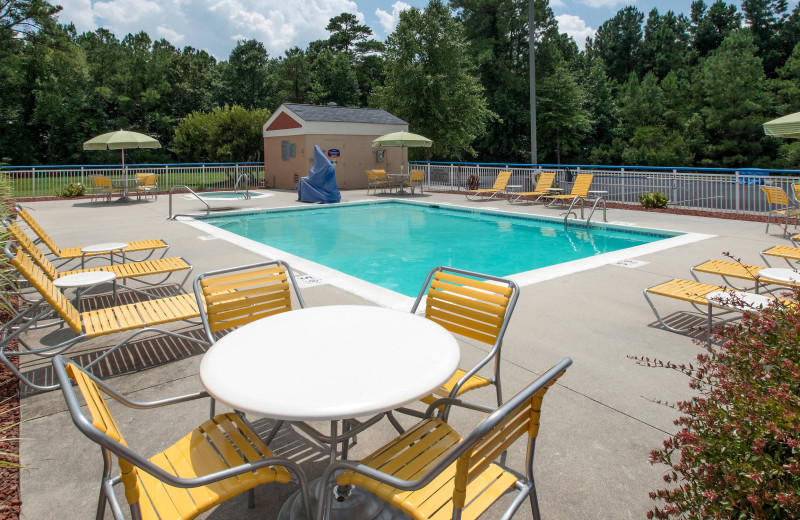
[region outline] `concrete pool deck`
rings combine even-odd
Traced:
[[[644,288],[675,277],[688,278],[692,266],[729,252],[746,263],[763,264],[758,252],[776,244],[788,245],[776,225],[765,235],[763,223],[614,209],[608,211],[608,220],[637,226],[704,234],[710,237],[661,251],[640,254],[631,262],[614,263],[525,284],[505,337],[502,356],[504,395],[510,396],[563,357],[570,356],[575,362],[545,398],[535,466],[542,517],[549,519],[605,518],[642,518],[655,503],[648,498],[648,492],[663,486],[665,467],[649,465],[648,456],[675,428],[676,411],[653,401],[671,402],[691,396],[687,378],[673,371],[640,367],[627,356],[643,356],[676,362],[691,362],[701,349],[689,337],[661,329],[641,293]],[[94,517],[102,465],[99,449],[72,425],[60,391],[23,397],[21,438],[23,519],[87,518]],[[182,256],[194,265],[194,273],[260,261],[263,256],[213,237],[185,223],[166,220],[168,199],[163,195],[156,201],[121,204],[90,203],[88,199],[22,203],[62,247],[110,241],[162,238],[172,246],[167,256]],[[202,390],[197,371],[203,352],[156,340],[148,343],[154,354],[151,368],[108,378],[110,383],[136,400],[150,400]],[[110,405],[130,446],[143,455],[155,454],[207,418],[206,400],[169,409],[132,412]],[[209,519],[248,518],[275,518],[282,502],[296,487],[273,484],[256,489],[256,509],[249,510],[242,495],[200,517]],[[312,477],[321,474],[327,454],[286,426],[271,446],[277,454],[298,459]],[[508,205],[504,200],[468,201],[461,195],[427,193],[409,199],[554,216],[564,210],[536,205]],[[308,306],[339,304],[375,304],[324,280],[304,284],[301,291]],[[351,449],[351,458],[359,458],[393,437],[394,431],[386,420],[358,437],[358,444]],[[293,192],[270,191],[271,196],[246,201],[248,207],[281,207],[301,205]],[[690,306],[662,298],[657,303],[664,314],[677,320],[689,317]],[[482,346],[462,340],[462,367],[471,366],[486,353]],[[464,434],[480,419],[479,414],[463,412],[450,417],[458,430]],[[71,353],[97,350],[114,343],[106,337],[83,343]],[[198,212],[202,206],[177,196],[174,202],[177,212]],[[487,389],[470,392],[468,399],[493,405],[493,390]],[[520,468],[525,447],[519,442],[508,456],[511,468]],[[344,201],[383,199],[359,190],[342,193]],[[531,518],[529,507],[524,505],[515,518]],[[502,508],[497,506],[485,518],[497,518]],[[270,420],[264,419],[255,422],[266,431]],[[347,377],[347,362],[343,359],[342,374]],[[722,283],[721,279],[708,278],[709,283]],[[406,426],[414,421],[401,417]]]

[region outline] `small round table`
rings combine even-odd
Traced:
[[[708,340],[709,348],[711,345],[712,313],[713,307],[744,313],[747,312],[759,312],[770,304],[775,298],[762,295],[739,291],[714,291],[705,295],[705,297],[708,302]]]
[[[301,309],[270,316],[240,327],[216,342],[203,357],[200,367],[201,382],[211,396],[237,410],[299,423],[307,421],[331,421],[334,431],[336,421],[384,413],[413,402],[437,389],[455,373],[460,357],[460,349],[454,336],[441,326],[421,316],[379,307],[339,305]],[[384,503],[361,488],[353,488],[345,500],[334,500],[333,518],[379,518]],[[283,506],[279,518],[302,517],[302,501],[295,494]],[[332,458],[335,453],[335,441],[332,445]]]
[[[114,261],[113,259],[115,251],[116,252],[122,253],[123,263],[125,263],[125,250],[128,245],[127,243],[115,242],[108,243],[104,243],[91,245],[81,248],[81,267],[85,267],[85,257],[88,255],[92,255],[108,253],[110,258],[110,262],[113,266]]]
[[[766,268],[760,270],[758,273],[758,281],[764,283],[774,283],[779,285],[796,286],[800,285],[800,274],[797,270],[790,268]]]
[[[103,283],[112,282],[113,286],[113,301],[115,306],[117,301],[116,290],[116,280],[117,276],[115,273],[102,271],[91,271],[89,272],[77,273],[58,278],[52,284],[61,289],[76,288],[76,306],[79,312],[81,311],[81,289],[91,287]]]

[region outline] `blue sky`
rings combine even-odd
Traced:
[[[227,59],[237,40],[256,39],[264,43],[271,57],[282,55],[284,50],[294,46],[305,48],[310,41],[326,38],[329,33],[324,29],[330,18],[343,12],[354,13],[373,30],[375,37],[382,40],[393,31],[400,11],[410,6],[424,8],[428,0],[213,0],[61,0],[54,2],[64,7],[58,18],[61,23],[73,22],[79,32],[91,31],[104,26],[121,39],[127,34],[145,31],[154,39],[165,38],[178,48],[189,46],[208,51],[219,60]],[[597,27],[626,5],[634,5],[646,15],[655,5],[662,13],[669,10],[688,13],[692,0],[653,1],[649,0],[550,0],[550,4],[558,20],[561,31],[571,35],[582,48],[586,36],[592,36]]]

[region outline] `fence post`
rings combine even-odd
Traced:
[[[171,185],[169,179],[169,165],[165,163],[165,175],[164,173],[165,179],[165,187],[168,191],[171,187]]]
[[[83,184],[84,184],[84,166],[81,166],[80,171],[80,183]]]
[[[626,187],[625,181],[625,177],[624,175],[625,171],[624,167],[620,169],[620,174],[619,179],[620,183],[621,197],[624,202],[628,202],[627,192]]]
[[[35,167],[31,167],[32,176],[31,174],[32,182],[32,189],[33,195],[31,196],[35,197],[37,196],[36,189],[36,172]]]
[[[677,200],[677,169],[673,169],[672,197],[671,199],[673,202]]]
[[[202,180],[201,178],[202,189],[205,190],[206,186],[205,187],[206,182],[206,178],[205,163],[202,166]]]
[[[738,213],[740,212],[740,182],[741,180],[740,175],[740,171],[736,169],[735,174],[735,212]]]

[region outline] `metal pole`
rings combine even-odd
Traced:
[[[538,164],[537,147],[536,116],[536,93],[535,70],[535,62],[534,35],[535,31],[534,4],[534,0],[529,0],[529,57],[530,79],[530,114],[531,136],[531,164]]]

